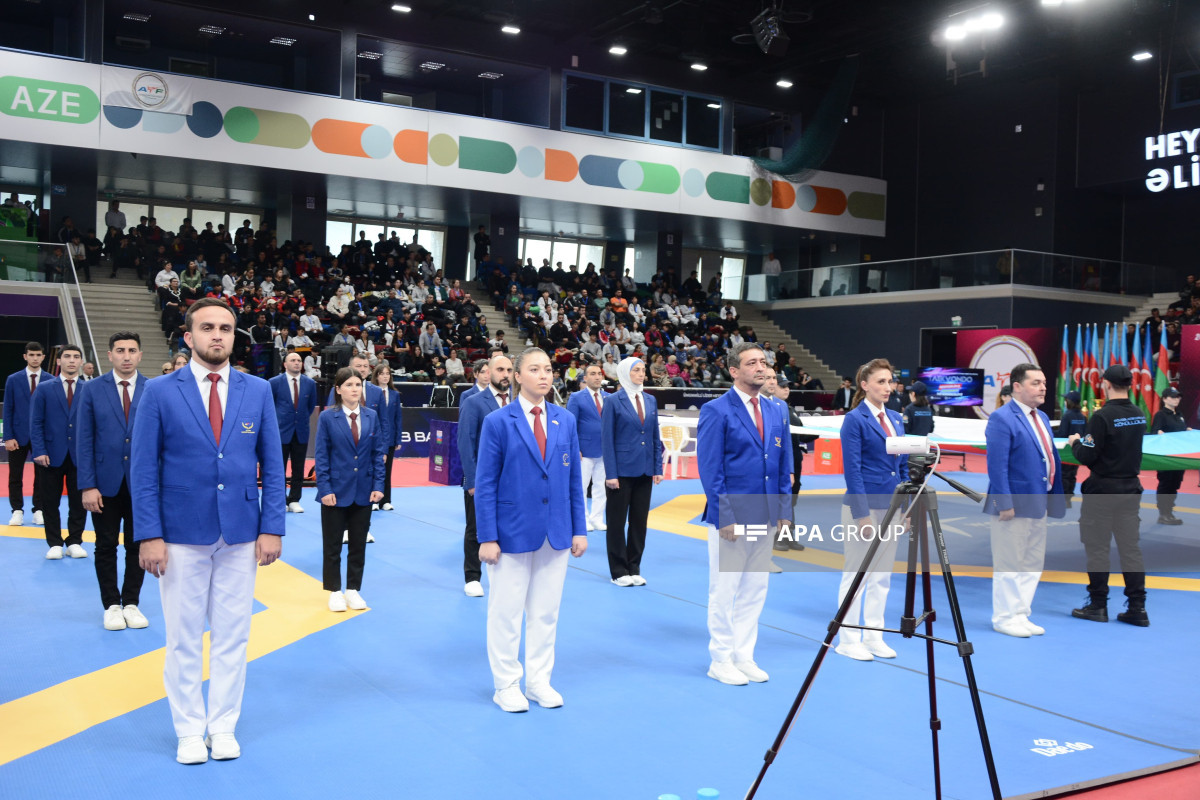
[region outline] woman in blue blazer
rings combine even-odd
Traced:
[[[842,523],[846,531],[844,568],[838,596],[839,607],[870,546],[870,540],[863,541],[861,536],[851,536],[848,526],[878,526],[886,512],[892,493],[907,474],[907,457],[888,455],[885,442],[887,436],[904,436],[904,425],[900,413],[886,408],[891,391],[893,367],[886,359],[875,359],[859,368],[856,379],[857,391],[841,428],[841,438],[844,472],[847,489],[843,502]],[[882,627],[898,537],[883,531],[884,539],[844,620],[846,624]],[[879,632],[841,629],[836,653],[867,662],[875,657],[892,658],[897,654],[884,642]],[[898,518],[891,525],[899,525]]]
[[[391,501],[392,471],[395,449],[401,444],[402,432],[402,406],[399,394],[395,388],[390,367],[386,362],[382,362],[374,368],[371,377],[371,382],[382,390],[384,397],[384,404],[381,408],[385,410],[387,416],[389,439],[386,443],[386,452],[383,497],[378,507],[384,510],[394,510]]]
[[[375,411],[362,405],[364,385],[358,374],[349,368],[341,368],[334,378],[334,405],[320,414],[318,422],[315,458],[317,493],[321,506],[323,552],[323,586],[330,594],[328,603],[330,611],[361,610],[368,607],[360,594],[371,506],[383,497],[385,442],[384,428]],[[341,547],[343,531],[348,532],[346,593],[341,592]]]
[[[663,446],[659,435],[656,400],[642,391],[647,369],[641,359],[630,357],[621,361],[617,368],[620,387],[604,405],[602,416],[602,445],[607,499],[607,548],[612,583],[622,587],[646,585],[639,569],[645,543],[652,488],[663,480]],[[625,533],[628,519],[628,539]]]

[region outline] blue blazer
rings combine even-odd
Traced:
[[[1039,419],[1050,438],[1055,477],[1053,486],[1047,485],[1047,463],[1031,421],[1025,416],[1016,402],[1012,401],[993,412],[989,417],[985,430],[987,468],[989,481],[988,495],[984,505],[984,514],[997,515],[1003,510],[1013,509],[1017,517],[1040,519],[1047,515],[1058,518],[1065,516],[1065,503],[1061,478],[1062,464],[1046,414],[1037,409]]]
[[[223,537],[228,544],[252,542],[262,533],[285,535],[286,486],[280,437],[270,386],[266,381],[231,369],[220,444],[215,442],[202,398],[191,369],[187,367],[148,381],[138,392],[143,395],[135,422],[131,454],[131,484],[135,540],[162,538],[168,543],[208,545]],[[258,484],[260,466],[262,482],[261,500]]]
[[[513,401],[484,420],[480,437],[474,499],[478,542],[498,541],[503,554],[536,551],[547,539],[555,550],[570,548],[572,536],[586,536],[586,528],[579,448],[574,419],[564,410],[546,402],[546,458],[541,457],[531,428],[518,401]]]
[[[379,416],[381,426],[385,432],[385,441],[390,441],[393,436],[398,436],[398,433],[393,433],[390,416],[383,407],[383,391],[378,385],[367,383],[365,389],[365,393],[361,405],[371,409]],[[327,408],[333,406],[335,389],[331,387],[326,403]]]
[[[841,441],[844,471],[847,490],[842,505],[850,505],[853,518],[857,520],[868,516],[868,509],[887,509],[894,489],[907,477],[907,456],[887,455],[885,441],[886,435],[878,420],[872,416],[868,405],[863,401],[847,413],[841,428]],[[904,435],[903,419],[900,413],[889,408],[884,410],[897,436]]]
[[[377,413],[364,406],[360,406],[359,429],[359,441],[356,447],[343,410],[336,407],[323,411],[318,420],[315,461],[318,500],[331,493],[336,495],[338,507],[369,505],[372,491],[382,492],[384,488],[384,460],[388,446]]]
[[[5,440],[15,439],[22,448],[30,443],[30,415],[32,394],[29,390],[29,380],[27,372],[23,369],[7,377],[3,402],[3,420]],[[39,375],[38,385],[52,377],[49,373],[43,370]]]
[[[466,401],[471,397],[480,392],[480,390],[477,383],[473,383],[469,388],[465,390],[459,395],[458,404],[459,408],[461,409]]]
[[[578,437],[582,456],[590,458],[598,458],[603,455],[602,436],[602,415],[597,411],[594,398],[590,390],[585,387],[570,395],[566,407],[576,419]],[[601,405],[605,408],[613,395],[601,391]]]
[[[622,388],[611,394],[605,404],[602,419],[602,452],[606,477],[610,479],[626,476],[633,477],[645,475],[654,476],[663,474],[663,446],[659,435],[656,400],[650,395],[643,391],[644,423],[640,421],[633,400]]]
[[[300,443],[307,444],[309,437],[311,417],[318,404],[316,381],[303,375],[299,376],[299,401],[297,406],[293,406],[291,378],[285,372],[270,379],[270,384],[282,443],[290,443],[294,436]]]
[[[697,432],[697,464],[706,498],[703,521],[716,527],[732,524],[774,524],[779,520],[792,518],[790,477],[794,469],[788,416],[782,405],[769,401],[759,403],[763,418],[764,434],[761,440],[753,420],[742,405],[739,395],[732,387],[727,393],[702,405]]]
[[[77,432],[75,426],[82,390],[86,382],[76,381],[72,404],[68,409],[63,383],[58,377],[40,380],[33,395],[30,412],[30,430],[31,456],[35,458],[49,454],[51,467],[60,467],[68,454],[77,465]]]
[[[501,408],[498,401],[490,390],[476,393],[465,405],[460,406],[457,440],[460,461],[463,472],[463,489],[468,490],[475,488],[477,457],[479,449],[480,435],[485,417]],[[508,405],[514,405],[511,400]]]
[[[78,457],[77,472],[79,489],[98,489],[103,497],[114,497],[119,493],[123,479],[132,488],[130,477],[130,463],[132,432],[137,410],[146,391],[147,379],[139,373],[132,397],[128,423],[126,421],[115,375],[112,371],[90,382],[88,391],[74,401],[77,406]]]
[[[390,432],[390,438],[386,443],[388,452],[394,453],[402,444],[403,428],[403,407],[399,392],[395,390],[388,390],[388,403],[385,407],[388,413],[388,419],[385,426]]]

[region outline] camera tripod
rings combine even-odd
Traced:
[[[843,628],[898,633],[904,637],[925,639],[926,648],[935,798],[942,798],[939,745],[941,723],[937,711],[934,643],[954,646],[963,662],[993,799],[1001,800],[1001,793],[971,658],[973,647],[967,639],[941,526],[936,493],[925,491],[930,476],[935,475],[975,502],[983,501],[982,495],[933,469],[940,456],[909,455],[909,479],[894,490],[888,509],[847,592],[827,630],[826,635],[776,738],[764,757],[764,763],[745,797],[752,800],[789,733],[839,630]],[[905,517],[913,523],[908,548],[904,610],[899,630],[844,624],[850,605],[860,588],[878,550],[885,531],[890,531],[891,520],[906,505]],[[932,604],[929,540],[931,530],[937,552],[956,638],[952,641],[933,636],[933,622],[936,617]],[[923,608],[919,617],[914,615],[918,550],[920,559]],[[917,628],[923,621],[925,633],[918,633]]]

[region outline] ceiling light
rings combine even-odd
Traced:
[[[615,45],[610,47],[608,51],[611,54],[619,56],[627,54],[627,48],[619,45]]]
[[[410,13],[412,9],[410,6],[402,4],[394,4],[391,6],[391,10],[401,13]]]
[[[124,20],[141,22],[145,23],[151,19],[151,15],[142,13],[136,13],[130,12],[123,15]]]
[[[791,88],[794,84],[789,80],[785,79],[781,79],[776,82],[776,86],[786,89]]]
[[[1132,55],[1132,59],[1136,61],[1142,61],[1147,60],[1152,58],[1153,56],[1150,52],[1146,51],[1140,51]]]
[[[371,51],[360,51],[356,57],[369,60],[380,60],[382,56],[382,53]]]
[[[966,38],[967,31],[963,26],[955,25],[951,25],[946,28],[944,34],[945,39],[949,41],[960,41]]]
[[[1058,6],[1062,5],[1063,0],[1041,0],[1041,5],[1049,7]]]
[[[315,14],[309,14],[308,17],[309,21],[315,21],[316,19]]]
[[[270,43],[279,45],[290,46],[294,45],[298,41],[294,38],[286,37],[275,37],[270,40]]]
[[[503,73],[500,73],[488,71],[479,74],[478,77],[486,79],[495,80],[503,77]]]
[[[226,28],[220,26],[210,25],[204,25],[199,28],[199,32],[215,36],[223,34],[225,32]]]
[[[704,71],[708,69],[707,65],[703,63],[699,62],[691,63],[691,69],[698,71]]]
[[[643,90],[639,88],[629,87],[626,89],[626,93],[636,95],[641,94]]]
[[[719,110],[721,108],[721,104],[719,103],[708,103],[707,106],[708,108],[713,109]]]
[[[427,61],[420,64],[420,69],[427,71],[435,71],[445,67],[444,63],[431,61]]]
[[[517,26],[510,24],[502,26],[501,31],[506,34],[515,35],[520,33],[521,29]]]

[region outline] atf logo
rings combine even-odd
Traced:
[[[1033,752],[1049,757],[1080,751],[1093,749],[1092,745],[1080,742],[1073,743],[1067,742],[1060,744],[1055,740],[1045,739],[1034,739],[1033,744],[1037,746],[1029,749]]]
[[[162,106],[168,98],[168,87],[165,79],[154,73],[140,73],[133,82],[133,95],[142,106],[152,109]]]

